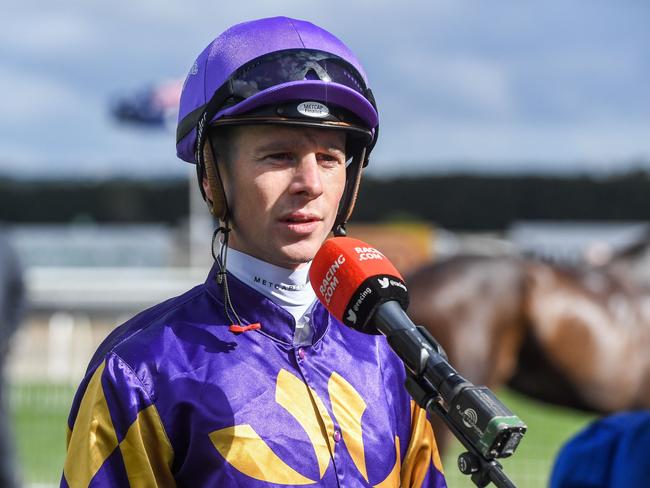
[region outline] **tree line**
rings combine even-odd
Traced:
[[[650,220],[650,174],[642,170],[603,178],[584,176],[565,177],[512,175],[435,175],[386,179],[364,177],[354,216],[356,222],[381,222],[401,220],[419,220],[458,230],[499,230],[518,220],[602,220],[607,221]],[[96,181],[20,180],[0,178],[0,221],[11,223],[65,223],[76,222],[121,223],[155,222],[176,225],[186,220],[189,210],[189,187],[186,179],[143,180],[119,179]]]

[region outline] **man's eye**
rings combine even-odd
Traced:
[[[267,156],[268,160],[269,159],[280,161],[284,161],[291,160],[291,155],[288,153],[274,153]]]
[[[330,166],[336,166],[340,164],[343,164],[343,161],[339,158],[333,155],[325,154],[324,154],[319,157],[321,164],[322,164],[329,167]]]

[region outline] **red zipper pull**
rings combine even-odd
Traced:
[[[243,326],[235,324],[230,325],[228,330],[234,333],[242,333],[251,330],[257,330],[262,328],[261,323],[254,323]]]

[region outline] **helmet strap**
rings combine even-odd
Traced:
[[[229,235],[231,230],[227,216],[222,225],[215,230],[213,234],[211,249],[213,258],[218,269],[215,279],[218,285],[222,287],[224,295],[224,310],[227,317],[231,324],[242,326],[242,321],[235,309],[232,303],[228,284],[227,267],[227,257],[229,246]],[[223,237],[217,256],[215,248],[220,232]]]
[[[229,220],[230,215],[230,209],[227,201],[225,189],[218,162],[217,161],[211,138],[207,136],[207,144],[204,144],[203,152],[203,165],[205,172],[205,176],[209,182],[210,194],[209,198],[204,195],[206,202],[211,213],[216,217],[223,222]],[[202,188],[202,180],[200,184]]]
[[[364,146],[353,158],[353,160],[348,167],[347,174],[347,181],[346,188],[343,195],[336,220],[333,229],[334,236],[346,236],[346,231],[345,227],[352,214],[357,198],[363,169],[366,159],[367,152]]]

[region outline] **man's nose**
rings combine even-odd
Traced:
[[[292,184],[292,189],[294,193],[302,193],[308,195],[313,198],[318,197],[323,191],[321,175],[321,171],[316,154],[310,153],[303,156],[296,167]]]

